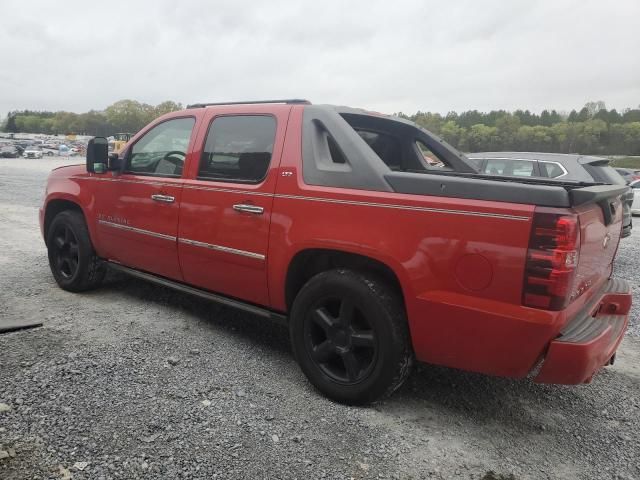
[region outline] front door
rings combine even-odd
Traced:
[[[177,251],[177,229],[185,161],[190,151],[190,141],[195,121],[193,117],[169,119],[152,127],[129,148],[125,155],[126,165],[122,174],[104,178],[96,192],[97,227],[101,245],[106,257],[131,267],[177,280],[182,280]]]
[[[270,223],[277,172],[290,106],[271,106],[268,113],[261,114],[259,107],[254,114],[219,114],[205,119],[194,148],[194,163],[183,189],[180,217],[178,250],[185,282],[260,305],[268,305],[266,258]]]

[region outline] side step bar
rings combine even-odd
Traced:
[[[106,261],[107,265],[113,269],[144,280],[176,290],[203,298],[207,300],[245,311],[271,320],[284,326],[288,326],[287,316],[253,304],[247,303],[221,295],[213,293],[193,287],[152,274],[140,271],[120,264],[112,261]]]

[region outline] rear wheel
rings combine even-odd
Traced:
[[[102,282],[106,270],[104,265],[96,255],[90,240],[88,230],[82,214],[75,211],[63,211],[55,217],[48,228],[47,241],[49,263],[53,276],[60,287],[69,291],[78,292],[96,288]]]
[[[413,359],[404,309],[399,295],[383,281],[373,275],[340,269],[321,273],[312,278],[297,295],[291,311],[290,328],[292,345],[297,361],[312,384],[325,395],[339,402],[350,404],[362,404],[369,403],[394,392],[404,381],[408,375]]]

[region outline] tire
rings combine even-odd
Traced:
[[[100,285],[106,272],[105,265],[97,256],[93,247],[83,215],[76,211],[67,210],[57,214],[48,228],[47,241],[49,264],[55,280],[62,289],[73,292],[80,292],[96,288]]]
[[[353,405],[367,404],[394,393],[407,378],[413,363],[413,355],[404,307],[400,295],[375,275],[343,269],[325,271],[315,276],[305,284],[294,300],[290,318],[290,336],[294,355],[302,370],[312,384],[324,395],[338,402]]]

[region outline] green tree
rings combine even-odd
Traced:
[[[171,101],[166,101],[157,105],[154,110],[154,114],[156,118],[168,113],[175,111],[182,110],[183,108],[182,104]]]
[[[108,107],[105,111],[107,119],[111,124],[125,132],[137,132],[154,118],[155,113],[155,109],[150,105],[131,100],[121,100]]]
[[[440,132],[443,139],[455,147],[460,149],[464,148],[462,145],[463,136],[465,132],[463,128],[457,125],[455,121],[449,120],[444,123]]]
[[[518,132],[521,127],[519,116],[504,113],[501,117],[496,120],[495,124],[498,138],[499,138],[499,143],[498,148],[501,149],[513,150],[517,144],[517,136]]]
[[[469,150],[477,152],[497,150],[500,143],[500,138],[498,135],[496,127],[492,127],[481,124],[476,124],[469,129],[466,136],[466,145]]]

